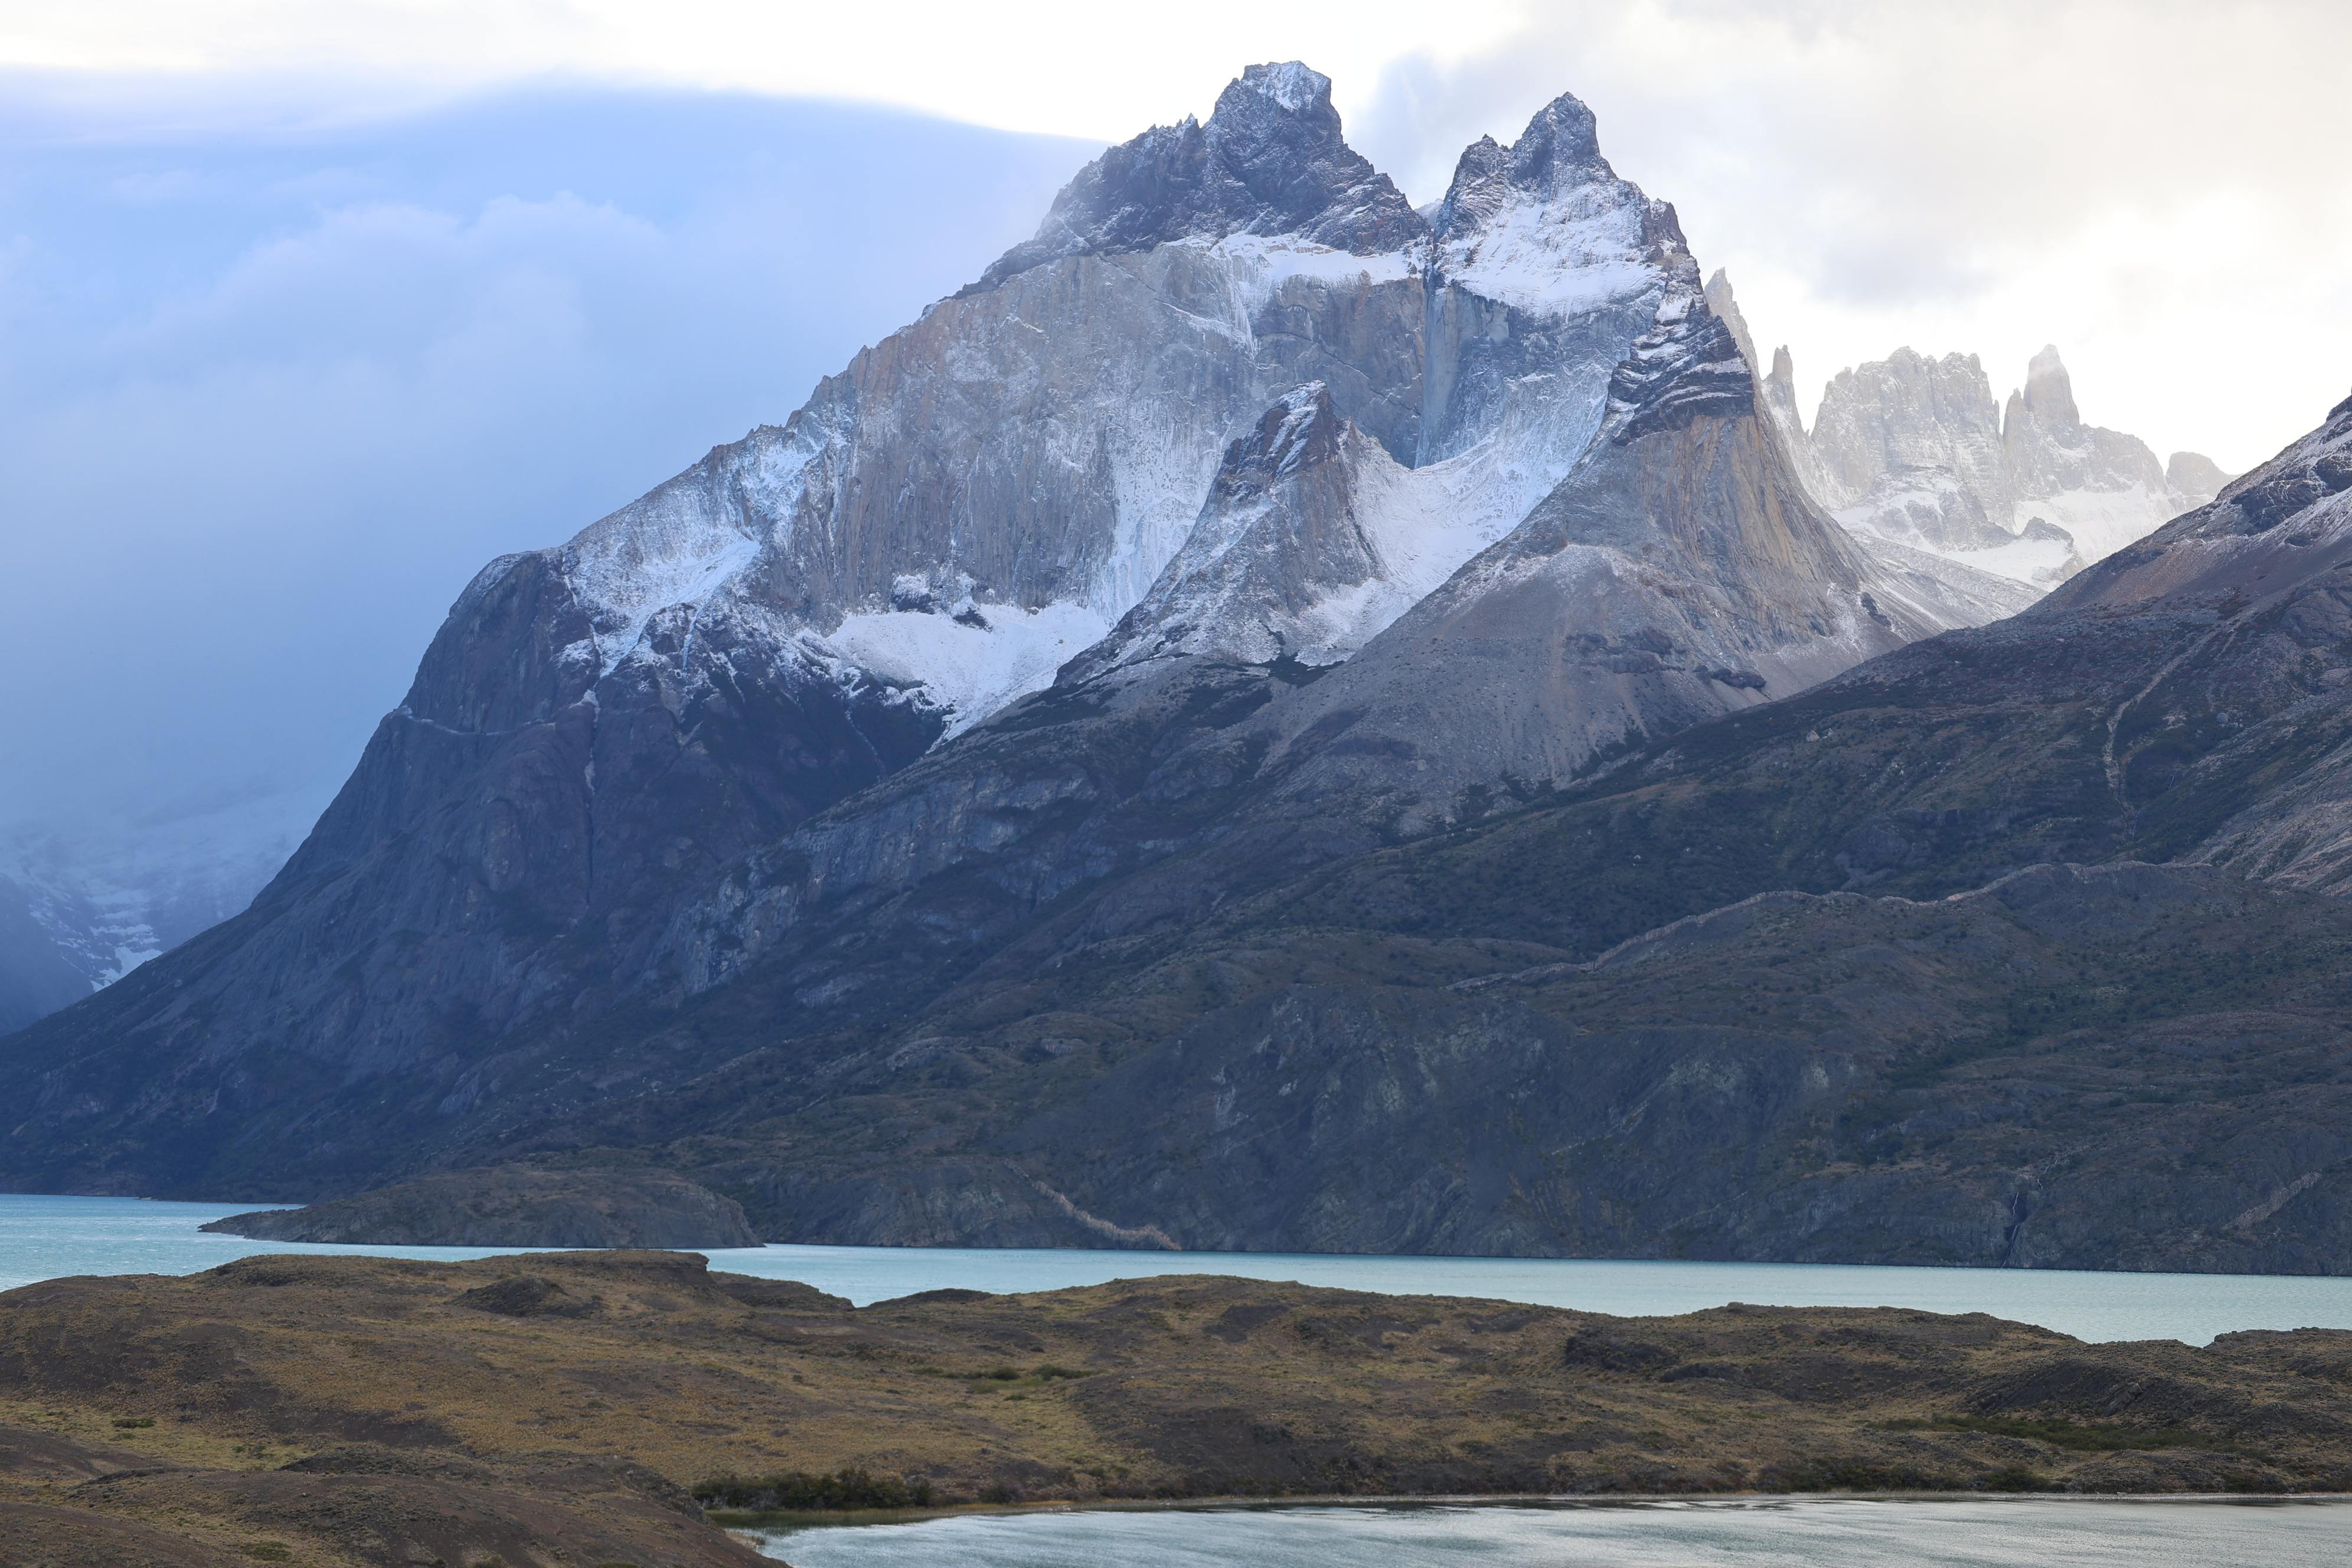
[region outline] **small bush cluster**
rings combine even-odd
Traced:
[[[695,1489],[696,1500],[707,1508],[750,1511],[826,1511],[854,1510],[894,1510],[931,1506],[935,1497],[929,1479],[874,1473],[856,1468],[846,1468],[829,1475],[793,1471],[759,1477],[724,1476],[709,1480]]]
[[[1010,1366],[1000,1366],[980,1372],[944,1375],[960,1375],[967,1381],[1009,1383],[1027,1380],[1044,1383],[1060,1380],[1078,1380],[1094,1374],[1088,1370],[1072,1368],[1046,1362],[1027,1372]],[[932,1368],[918,1368],[921,1371],[937,1371]]]

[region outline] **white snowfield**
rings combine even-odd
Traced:
[[[1420,276],[1424,260],[1418,248],[1366,256],[1309,242],[1293,236],[1234,235],[1213,240],[1199,238],[1176,241],[1173,246],[1198,249],[1223,268],[1231,282],[1235,314],[1231,327],[1237,337],[1255,337],[1252,321],[1293,279],[1329,288],[1367,288],[1379,283],[1402,281]]]
[[[1112,622],[1084,603],[1058,602],[1034,609],[1001,605],[979,605],[967,599],[951,612],[897,611],[860,612],[847,616],[829,636],[806,635],[821,648],[892,683],[922,687],[929,700],[950,715],[945,736],[956,735],[1024,695],[1049,687],[1061,665],[1108,636]]]
[[[2042,497],[2022,497],[2015,501],[2012,527],[2021,533],[2033,519],[2038,517],[2072,535],[2083,564],[2090,564],[2145,537],[2187,508],[2178,495],[2141,483],[2109,489],[2074,489]]]
[[[1299,549],[1299,525],[1288,498],[1267,491],[1237,507],[1204,506],[1192,534],[1144,600],[1145,623],[1114,656],[1120,660],[1180,653],[1265,663],[1286,656],[1310,665],[1329,665],[1353,654],[1520,521],[1529,504],[1520,496],[1522,475],[1498,475],[1494,443],[1420,469],[1400,464],[1378,443],[1349,424],[1339,436],[1343,473],[1323,480],[1328,493],[1346,496],[1348,550],[1340,561],[1322,563],[1322,575],[1285,567]],[[1309,383],[1282,399],[1285,418],[1270,447],[1284,457],[1284,479],[1295,480],[1296,457],[1324,387]]]
[[[1475,232],[1448,241],[1441,261],[1447,281],[1531,314],[1562,319],[1635,298],[1660,284],[1659,270],[1643,253],[1642,203],[1625,201],[1622,185],[1595,181],[1573,188],[1550,203],[1522,198],[1504,203]]]

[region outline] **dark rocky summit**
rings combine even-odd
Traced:
[[[373,1245],[603,1248],[736,1248],[760,1246],[739,1205],[666,1170],[553,1170],[505,1166],[440,1173],[306,1207],[237,1215],[205,1225],[204,1229],[264,1240]]]
[[[1019,272],[1070,256],[1136,254],[1175,240],[1244,235],[1294,236],[1313,244],[1365,256],[1392,252],[1427,235],[1428,226],[1393,184],[1344,142],[1327,78],[1296,62],[1251,66],[1220,95],[1211,121],[1157,128],[1113,149],[1089,165],[1057,197],[1036,236],[994,262],[966,292],[991,290]]]

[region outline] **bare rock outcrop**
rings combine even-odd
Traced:
[[[206,1225],[203,1229],[265,1240],[341,1244],[557,1248],[731,1248],[761,1246],[739,1203],[667,1170],[555,1169],[503,1166],[436,1174],[299,1208],[236,1215]]]

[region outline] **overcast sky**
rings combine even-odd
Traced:
[[[2344,78],[2352,57],[2352,6],[2340,0],[1191,0],[1144,7],[1068,0],[845,5],[706,0],[0,0],[0,58],[29,64],[364,79],[383,97],[550,74],[875,100],[989,126],[1109,140],[1207,107],[1242,63],[1299,57],[1330,75],[1354,139],[1420,201],[1439,194],[1460,146],[1482,132],[1507,141],[1537,106],[1564,89],[1592,103],[1619,171],[1676,205],[1703,264],[1729,267],[1759,334],[1792,342],[1808,396],[1834,368],[1895,346],[1979,352],[2000,392],[2045,340],[2065,350],[2085,414],[2169,448],[2192,446],[2242,468],[2308,426],[2352,384],[2352,187],[2343,164]]]
[[[15,660],[0,700],[0,862],[17,823],[83,836],[238,803],[219,831],[301,832],[343,778],[464,583],[495,554],[555,543],[761,421],[782,421],[825,375],[1022,237],[1093,143],[988,131],[877,107],[639,88],[521,88],[355,121],[248,113],[262,99],[196,89],[142,124],[165,96],[148,81],[80,81],[62,101],[54,81],[0,77],[0,608]]]
[[[1422,202],[1440,195],[1461,147],[1483,132],[1506,140],[1559,90],[1586,99],[1618,171],[1676,205],[1701,264],[1729,268],[1759,337],[1792,344],[1807,407],[1833,370],[1897,345],[1980,353],[1998,396],[2045,341],[2063,347],[2087,417],[2242,469],[2308,427],[2352,386],[2352,203],[2341,120],[2352,11],[2342,0],[2233,4],[1637,0],[1527,5],[1420,0],[816,5],[704,0],[0,0],[0,616],[44,667],[0,688],[0,821],[85,802],[284,785],[313,810],[400,689],[444,607],[488,555],[559,540],[756,421],[782,419],[821,376],[1033,228],[1054,188],[1097,143],[1207,109],[1243,64],[1297,57],[1329,74],[1352,140]]]

